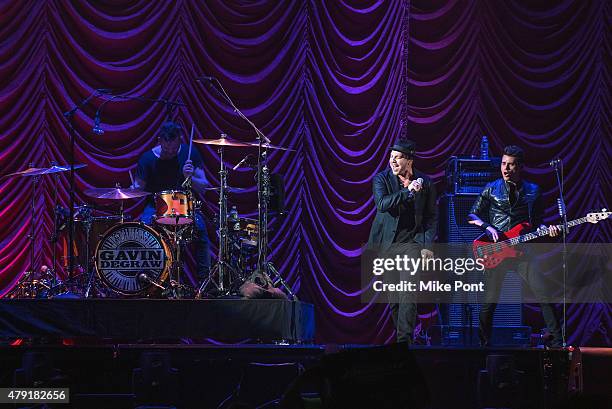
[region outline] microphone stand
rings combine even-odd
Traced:
[[[178,101],[173,101],[166,98],[153,98],[141,96],[125,95],[113,95],[102,103],[96,112],[96,117],[100,119],[104,109],[105,105],[113,101],[118,99],[127,100],[135,100],[143,102],[147,102],[158,103],[163,104],[166,108],[167,114],[166,112],[167,119],[171,119],[172,110],[178,106],[186,106],[186,104],[182,102]]]
[[[160,103],[164,105],[166,109],[166,117],[169,121],[172,116],[172,112],[175,107],[182,106],[186,106],[186,104],[182,102],[178,101],[173,101],[166,98],[154,98],[139,96],[124,96],[128,99],[132,99],[141,101],[146,102]]]
[[[553,164],[555,171],[557,183],[559,191],[558,205],[559,214],[562,219],[563,228],[562,229],[562,241],[563,245],[562,252],[563,261],[562,265],[563,273],[563,320],[561,329],[562,335],[562,341],[563,347],[567,347],[566,328],[566,310],[567,306],[566,297],[567,263],[567,242],[566,242],[568,227],[566,207],[563,192],[563,161],[553,162]]]
[[[74,125],[74,115],[85,106],[86,106],[91,99],[104,93],[104,91],[96,89],[96,90],[78,103],[70,110],[65,112],[63,114],[66,119],[69,130],[70,144],[70,152],[69,156],[70,168],[70,172],[69,177],[70,181],[69,218],[68,224],[69,232],[69,247],[68,251],[69,267],[69,278],[72,278],[74,270],[74,251],[73,247],[74,241],[74,214],[75,192],[75,174],[74,170],[75,160],[75,143],[77,135]]]
[[[267,207],[270,194],[270,186],[269,169],[267,166],[267,145],[271,143],[270,139],[236,106],[223,87],[219,80],[213,77],[203,76],[196,79],[201,82],[205,81],[210,83],[213,90],[224,98],[227,102],[241,118],[245,120],[255,131],[257,136],[258,144],[257,176],[258,198],[258,251],[257,268],[251,277],[261,275],[266,283],[274,286],[275,282],[280,283],[287,292],[292,300],[297,300],[297,297],[271,262],[267,261]],[[273,273],[275,277],[274,282],[270,278],[269,273]],[[220,89],[215,88],[213,82],[217,84]]]
[[[252,121],[237,107],[227,93],[222,85],[219,80],[214,77],[202,76],[196,79],[201,82],[208,81],[212,85],[211,88],[225,100],[241,118],[245,120],[255,131],[257,135],[258,139],[262,139],[265,143],[269,144],[271,143],[270,139],[266,137]],[[213,81],[218,85],[219,89],[214,86]]]

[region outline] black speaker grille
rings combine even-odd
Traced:
[[[471,243],[482,234],[482,230],[467,223],[467,216],[476,198],[472,196],[454,195],[450,194],[442,197],[440,201],[439,236],[441,243]],[[498,306],[494,315],[494,326],[508,327],[522,325],[522,304],[518,303],[511,304],[507,301],[520,300],[522,295],[522,281],[519,275],[513,272],[506,273],[500,297],[501,302]],[[447,319],[442,318],[451,326],[465,326],[470,320],[472,326],[478,326],[478,317],[482,300],[480,296],[472,295],[467,298],[463,295],[455,295],[454,303],[449,305]],[[482,272],[469,272],[468,278],[474,281],[482,278]]]

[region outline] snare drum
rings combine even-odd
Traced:
[[[158,224],[169,225],[182,225],[194,223],[194,210],[193,197],[190,191],[166,190],[155,194],[155,204],[156,212],[155,219]]]

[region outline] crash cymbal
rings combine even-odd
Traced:
[[[93,188],[83,191],[86,195],[91,197],[100,199],[119,200],[123,200],[137,198],[147,196],[152,193],[141,190],[132,188]]]
[[[3,176],[3,177],[20,176],[37,176],[47,174],[57,173],[61,172],[70,171],[70,165],[60,166],[55,165],[48,168],[29,168],[25,170],[16,172],[9,174]],[[74,164],[74,170],[78,169],[88,166],[85,164]]]
[[[246,191],[248,189],[244,188],[226,187],[226,191],[232,193],[238,193]],[[206,188],[203,189],[209,191],[214,191],[218,192],[220,191],[220,187],[208,187]]]
[[[54,165],[42,172],[42,174],[49,174],[61,172],[70,171],[70,165],[60,166]],[[75,164],[74,167],[75,171],[77,169],[83,168],[87,166],[86,164]]]
[[[279,145],[274,145],[267,143],[262,143],[262,146],[263,148],[280,150],[289,151],[295,151],[295,149],[285,147],[277,146]],[[257,142],[252,142],[248,144],[253,147],[259,147],[259,143]]]
[[[194,139],[193,142],[201,144],[221,146],[242,147],[249,147],[253,146],[249,143],[240,141],[227,137],[223,138],[215,139]]]

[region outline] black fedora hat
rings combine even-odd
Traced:
[[[389,149],[394,151],[403,152],[410,160],[414,157],[416,146],[415,142],[411,140],[402,138],[395,141],[394,143]]]

